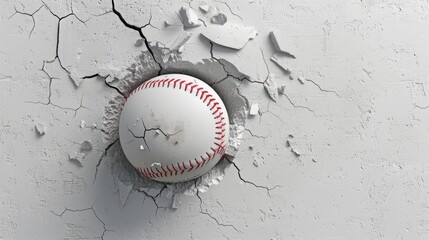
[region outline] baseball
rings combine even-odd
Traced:
[[[229,133],[229,120],[225,106],[218,94],[208,85],[197,78],[181,74],[169,74],[158,76],[143,83],[132,92],[126,100],[121,113],[119,125],[119,135],[122,148],[127,158],[139,173],[151,179],[162,182],[180,182],[190,180],[202,175],[215,166],[224,154]]]

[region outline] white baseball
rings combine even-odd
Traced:
[[[179,182],[193,179],[203,174],[212,168],[221,158],[224,154],[229,133],[229,121],[227,112],[223,102],[216,92],[209,85],[198,79],[187,75],[177,74],[168,74],[156,77],[145,82],[135,89],[127,99],[121,113],[119,127],[119,135],[122,148],[127,158],[139,173],[154,180],[164,182]]]

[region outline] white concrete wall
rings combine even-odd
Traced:
[[[222,180],[205,191],[182,196],[177,210],[172,208],[172,193],[162,188],[136,190],[134,177],[128,182],[118,181],[110,163],[116,158],[101,158],[112,140],[103,139],[103,117],[110,100],[119,94],[98,77],[81,79],[92,74],[109,75],[122,79],[121,75],[146,49],[145,43],[138,47],[139,33],[126,25],[112,10],[111,1],[35,0],[1,0],[0,8],[0,239],[277,239],[429,239],[429,99],[427,95],[429,66],[429,2],[408,0],[298,1],[177,1],[116,1],[115,7],[127,23],[139,27],[151,22],[141,31],[152,45],[174,39],[183,27],[165,27],[164,21],[179,23],[176,14],[182,6],[192,7],[209,28],[212,24],[198,6],[207,4],[228,16],[228,23],[254,27],[259,33],[240,50],[233,50],[214,44],[211,53],[210,42],[199,34],[208,29],[204,26],[185,30],[193,34],[179,60],[195,63],[208,59],[225,59],[251,80],[236,81],[240,92],[250,103],[259,103],[261,114],[247,119],[242,143],[234,159],[234,164],[227,167]],[[292,78],[270,59],[275,52],[268,33],[277,30],[296,59],[286,59]],[[285,85],[285,91],[276,102],[272,101],[261,83],[272,73],[278,86]],[[94,149],[85,153],[80,166],[68,157],[80,152],[80,143],[90,139]],[[42,123],[47,132],[40,137],[34,127]],[[83,119],[88,127],[79,127]],[[124,171],[117,165],[116,173]]]

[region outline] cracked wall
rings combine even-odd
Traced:
[[[428,237],[428,165],[427,160],[428,110],[427,85],[429,50],[427,46],[428,3],[423,1],[317,1],[204,1],[142,2],[105,0],[97,1],[7,1],[0,2],[0,185],[0,239],[303,239],[424,239]],[[193,181],[179,184],[160,184],[139,176],[125,159],[118,140],[118,118],[125,98],[137,85],[157,75],[176,72],[192,75],[211,85],[224,100],[231,119],[231,134],[226,157],[210,172]]]

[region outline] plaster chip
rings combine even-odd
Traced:
[[[285,93],[286,85],[282,85],[278,87],[278,93],[280,94],[284,94]]]
[[[185,52],[184,51],[184,45],[183,45],[179,47],[177,51],[179,53]]]
[[[259,107],[257,103],[255,103],[251,104],[249,115],[250,114],[251,116],[255,116],[259,114]]]
[[[199,21],[198,15],[196,14],[194,10],[188,7],[182,7],[179,11],[179,16],[181,20],[184,27],[185,28],[191,28],[200,26],[201,24]]]
[[[210,6],[208,5],[202,5],[199,7],[201,11],[205,13],[209,12],[210,8]]]
[[[169,51],[178,51],[180,47],[181,47],[191,38],[192,34],[189,32],[184,31],[180,33],[179,34],[174,40],[170,42],[165,44],[165,47],[169,49],[171,50]]]
[[[83,120],[81,120],[80,124],[80,128],[85,128],[86,126],[86,122]]]
[[[173,197],[173,199],[171,207],[173,209],[179,209],[177,208],[181,205],[181,201],[180,201],[182,196],[184,195],[181,194],[175,194]]]
[[[288,45],[288,42],[278,31],[274,30],[275,31],[271,31],[269,35],[275,49],[277,51],[281,53],[285,53],[290,55],[294,57],[294,56],[290,51],[290,47],[292,47]]]
[[[291,69],[290,67],[292,58],[285,56],[280,56],[280,55],[276,53],[269,59],[278,65],[281,69],[287,73],[291,73]]]
[[[72,81],[76,88],[79,88],[83,81],[83,79],[79,77],[74,73],[70,73],[68,76],[71,81],[72,79]]]
[[[74,153],[68,154],[69,161],[73,163],[79,167],[83,167],[83,164],[82,164],[85,154],[76,152],[72,152]]]
[[[43,124],[39,123],[40,124],[36,124],[35,127],[37,134],[40,136],[44,135],[46,132],[46,128]]]
[[[222,13],[219,13],[215,15],[211,18],[211,22],[214,24],[223,25],[227,22],[227,17],[226,15]]]
[[[276,102],[277,101],[279,97],[278,94],[278,90],[277,85],[275,81],[275,77],[273,74],[269,74],[268,78],[267,79],[264,83],[264,88],[272,100]]]
[[[304,84],[305,78],[301,76],[300,76],[297,78],[300,83],[303,84]]]
[[[248,27],[234,24],[227,23],[223,25],[213,25],[209,26],[203,30],[201,34],[208,39],[213,42],[219,45],[230,48],[238,50],[244,47],[249,40],[255,38],[258,32],[252,27]]]
[[[92,144],[93,143],[89,140],[86,140],[82,142],[81,147],[81,151],[91,151],[93,147]]]

